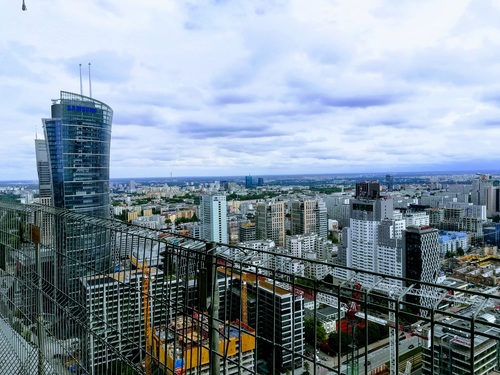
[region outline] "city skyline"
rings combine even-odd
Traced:
[[[40,119],[48,116],[47,106],[59,90],[80,93],[79,63],[82,67],[83,95],[89,95],[88,66],[91,62],[92,95],[109,104],[115,112],[111,144],[110,178],[189,176],[260,175],[319,173],[493,170],[499,165],[494,139],[500,135],[499,89],[496,85],[500,71],[496,63],[500,32],[497,22],[500,9],[494,2],[450,1],[408,3],[378,2],[265,2],[246,4],[230,2],[180,3],[150,2],[146,4],[113,1],[71,5],[57,1],[45,4],[27,1],[27,12],[21,11],[21,3],[13,2],[4,5],[2,22],[2,92],[0,156],[0,180],[36,180],[36,166],[33,139],[42,135]]]

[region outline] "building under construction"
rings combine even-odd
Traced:
[[[208,316],[196,313],[190,316],[186,315],[176,317],[168,326],[153,329],[153,355],[158,360],[157,366],[170,375],[192,374],[201,375],[207,375],[211,373],[211,360],[210,339],[210,329]],[[255,331],[243,322],[237,322],[219,324],[218,331],[219,341],[217,359],[220,363],[220,374],[252,374],[255,364]]]

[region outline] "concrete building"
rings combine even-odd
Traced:
[[[302,296],[294,294],[290,291],[258,278],[253,274],[243,272],[240,276],[233,271],[230,275],[222,273],[219,282],[219,290],[227,290],[224,300],[227,305],[231,300],[234,306],[241,306],[241,284],[243,280],[246,284],[248,325],[258,327],[263,336],[271,338],[273,340],[258,340],[257,345],[259,358],[268,358],[271,363],[274,353],[274,368],[270,373],[278,373],[283,372],[287,369],[293,370],[302,367],[303,359],[296,355],[292,364],[292,352],[303,354],[305,346],[304,335],[304,300]],[[239,319],[241,310],[237,309],[232,311],[237,316],[229,316],[230,320]],[[259,305],[255,304],[257,294]],[[225,286],[229,279],[230,287]],[[221,298],[221,311],[224,309]]]
[[[426,212],[422,211],[418,211],[420,212],[409,212],[404,215],[407,227],[414,226],[426,226],[430,225],[430,220],[429,216]]]
[[[229,243],[227,215],[227,207],[226,196],[222,194],[210,193],[206,193],[200,196],[201,216],[200,218],[202,229],[202,239],[221,243]]]
[[[302,234],[309,234],[316,233],[324,238],[328,238],[327,221],[327,211],[325,203],[320,199],[314,199],[303,198],[296,200],[292,200],[290,203],[291,225],[291,235]]]
[[[350,225],[348,229],[349,233],[347,240],[346,256],[347,266],[366,271],[377,272],[378,268],[378,228],[382,219],[392,219],[393,215],[393,211],[392,198],[385,198],[373,199],[355,199],[351,201],[351,214]],[[375,281],[375,276],[364,274],[360,281],[365,285],[373,284]],[[351,272],[348,272],[348,278]]]
[[[470,323],[464,319],[453,318],[447,322],[449,326],[436,325],[434,331],[434,335],[423,349],[422,357],[423,363],[422,374],[426,375],[439,374],[448,375],[465,374],[497,374],[500,366],[500,347],[496,338],[500,337],[500,329],[495,327],[488,326],[481,324],[480,320],[488,320],[490,323],[495,321],[495,314],[490,314],[486,313],[477,318],[474,324],[475,335],[471,337],[471,333]],[[434,363],[432,363],[432,353],[434,356]]]
[[[110,274],[84,278],[81,282],[81,295],[85,297],[85,316],[89,326],[87,331],[88,335],[83,338],[82,362],[92,375],[101,366],[105,366],[122,355],[131,355],[137,347],[137,343],[144,340],[144,315],[140,314],[140,318],[138,322],[138,312],[143,311],[142,282],[143,275],[142,271],[130,270],[122,270]],[[151,321],[152,327],[164,325],[167,318],[184,306],[184,290],[183,283],[170,280],[165,288],[163,281],[163,272],[156,268],[150,268],[151,281]],[[97,340],[90,332],[102,332],[101,340]],[[116,351],[110,351],[109,346],[115,347]]]
[[[285,201],[271,201],[269,202],[260,202],[256,204],[256,224],[255,228],[256,232],[256,239],[263,240],[269,239],[274,241],[277,246],[285,246]]]
[[[469,239],[466,232],[455,232],[439,230],[439,244],[441,256],[445,256],[446,252],[451,252],[456,253],[458,249],[462,249],[465,252],[469,247]]]
[[[391,220],[387,219],[381,221],[378,230],[378,237],[377,268],[377,272],[391,276],[401,277],[403,273],[402,268],[402,255],[403,241],[402,237],[406,227],[405,220],[401,219],[397,220]]]
[[[247,222],[243,223],[241,223],[239,227],[239,242],[244,242],[256,240],[256,227],[255,223]]]

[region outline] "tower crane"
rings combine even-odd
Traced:
[[[141,271],[143,275],[142,280],[142,296],[143,306],[144,324],[145,346],[146,355],[145,362],[146,375],[152,375],[152,338],[151,315],[151,307],[149,295],[150,274],[148,265],[146,260],[144,259],[141,264],[135,257],[131,255],[130,258],[131,262],[137,269]]]
[[[350,281],[352,292],[352,300],[349,306],[348,316],[353,315],[360,319],[371,321],[388,327],[390,331],[390,371],[391,375],[398,375],[396,351],[398,344],[398,331],[403,331],[408,334],[419,337],[429,342],[430,338],[430,331],[425,330],[421,333],[415,328],[402,326],[396,321],[395,312],[396,303],[399,304],[403,297],[407,295],[411,295],[422,298],[423,297],[432,302],[434,310],[444,301],[460,305],[471,306],[475,306],[479,309],[489,307],[500,308],[498,298],[493,297],[462,295],[455,295],[445,288],[437,285],[434,290],[427,290],[420,288],[413,284],[408,287],[403,287],[392,282],[388,279],[381,278],[378,282],[368,287],[363,292],[361,283],[355,281],[356,273],[347,280],[343,282],[341,287]],[[385,320],[362,312],[360,308],[361,293],[368,295],[373,291],[388,296],[389,310],[389,319]],[[411,370],[411,366],[407,363],[405,371],[403,375],[408,374]]]
[[[415,330],[410,330],[396,322],[394,310],[395,306],[395,302],[391,299],[389,299],[389,320],[385,320],[365,313],[360,311],[359,302],[361,299],[362,284],[359,282],[355,282],[352,288],[352,298],[348,305],[348,310],[346,314],[349,326],[352,331],[353,343],[350,368],[351,366],[351,375],[355,374],[357,366],[355,364],[357,357],[355,354],[354,345],[355,329],[359,321],[365,320],[385,326],[389,328],[390,369],[391,375],[406,375],[410,374],[411,368],[411,363],[407,362],[406,368],[404,373],[399,373],[397,368],[396,347],[398,344],[398,336],[397,331],[404,331],[427,340],[429,337],[420,334]],[[388,293],[389,297],[393,297],[394,293],[391,288]],[[369,290],[377,289],[377,284],[374,286],[370,287]]]

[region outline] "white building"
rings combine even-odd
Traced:
[[[212,194],[206,193],[200,196],[201,219],[200,217],[202,228],[202,235],[203,239],[220,243],[229,243],[227,216],[227,207],[226,196],[222,194]]]
[[[419,227],[423,226],[427,226],[429,225],[429,221],[430,219],[428,214],[424,211],[420,211],[416,212],[412,212],[408,213],[405,215],[406,227],[415,226]]]

